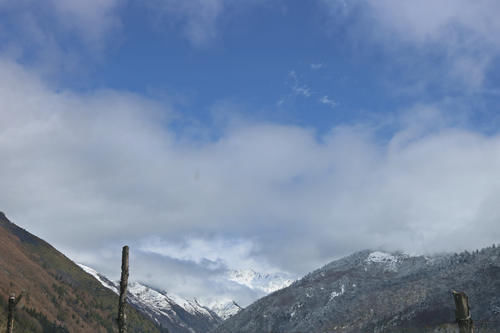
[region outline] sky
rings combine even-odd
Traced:
[[[44,239],[76,261],[92,267],[113,278],[119,277],[121,245],[131,246],[131,278],[185,296],[209,300],[222,296],[245,305],[261,295],[223,279],[232,269],[251,269],[267,273],[285,273],[297,278],[337,258],[365,248],[421,254],[482,248],[500,240],[500,174],[500,111],[500,40],[499,1],[440,0],[436,1],[348,0],[87,0],[0,0],[0,208],[11,220]]]

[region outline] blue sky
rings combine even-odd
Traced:
[[[450,78],[450,52],[446,39],[460,38],[452,34],[427,41],[407,40],[396,31],[387,31],[387,36],[380,37],[369,26],[380,24],[368,17],[366,6],[359,1],[349,4],[355,9],[343,9],[340,1],[318,1],[307,3],[300,1],[253,1],[236,5],[221,1],[219,5],[201,5],[194,3],[186,8],[159,1],[146,4],[135,1],[109,2],[112,6],[102,20],[112,21],[100,23],[105,31],[92,32],[98,36],[87,36],[83,26],[70,29],[56,20],[50,9],[27,1],[23,11],[42,12],[29,20],[56,45],[57,51],[47,51],[48,46],[37,47],[30,33],[18,20],[27,13],[12,14],[12,10],[3,12],[3,38],[8,44],[21,43],[23,48],[17,62],[30,66],[45,66],[44,62],[52,62],[48,75],[59,88],[86,91],[109,89],[128,91],[160,100],[168,96],[179,112],[213,128],[211,108],[221,103],[240,105],[239,111],[246,117],[258,120],[311,126],[323,132],[338,124],[355,122],[367,117],[383,116],[419,103],[443,103],[443,101],[474,105],[479,115],[477,120],[489,122],[491,105],[497,101],[495,59],[491,59],[480,86],[471,88],[467,78]],[[195,6],[218,7],[203,20]],[[471,61],[480,61],[482,50],[467,50],[473,53]],[[303,88],[303,92],[293,91],[295,87]],[[70,58],[71,63],[56,58]],[[50,52],[61,53],[52,58]],[[198,31],[190,35],[189,28]]]
[[[167,98],[183,116],[183,126],[188,117],[214,130],[213,107],[224,103],[238,105],[242,116],[260,121],[268,121],[312,127],[323,133],[338,124],[357,122],[365,118],[382,117],[418,103],[428,104],[439,103],[466,105],[476,109],[469,117],[474,126],[488,126],[495,115],[491,110],[497,100],[498,60],[487,38],[479,38],[457,19],[444,17],[435,30],[419,32],[425,21],[417,16],[408,24],[410,31],[399,31],[397,19],[388,30],[381,18],[373,17],[375,11],[382,10],[396,17],[398,8],[355,1],[348,3],[324,0],[307,3],[300,1],[243,1],[237,4],[224,1],[195,1],[183,6],[175,1],[107,1],[93,9],[89,6],[76,6],[57,10],[58,2],[53,2],[57,9],[27,1],[15,6],[6,4],[2,16],[2,36],[7,48],[17,48],[15,57],[18,62],[28,66],[50,66],[46,74],[58,88],[85,91],[112,89],[131,92],[161,100]],[[455,53],[463,53],[464,60],[478,67],[479,74],[468,68],[465,77],[452,77],[454,62],[462,60]],[[72,19],[69,14],[91,17],[73,26],[64,21]],[[457,26],[446,34],[447,26]],[[415,10],[409,6],[400,10]],[[91,30],[87,24],[98,26]]]
[[[6,161],[0,167],[2,209],[18,223],[46,239],[75,259],[112,276],[120,271],[113,267],[122,244],[128,242],[145,264],[137,263],[136,278],[187,296],[233,298],[244,304],[259,296],[253,291],[219,282],[221,274],[233,269],[285,272],[297,277],[344,254],[367,248],[423,253],[477,248],[498,241],[500,212],[495,201],[500,191],[496,169],[500,168],[499,102],[500,58],[500,24],[496,18],[500,5],[491,0],[469,1],[322,0],[308,1],[260,0],[237,1],[219,0],[110,0],[68,1],[0,0],[0,152]],[[171,277],[167,282],[162,277],[167,271]]]

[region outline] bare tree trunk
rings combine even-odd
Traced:
[[[458,323],[460,333],[473,333],[473,322],[471,318],[470,310],[468,300],[468,296],[463,292],[457,292],[453,291],[453,294],[456,307],[456,311],[455,311],[457,323]]]
[[[118,324],[120,333],[124,333],[127,331],[126,324],[126,317],[125,310],[127,290],[128,281],[129,273],[129,246],[124,246],[122,250],[122,260],[121,273],[120,290],[118,316]]]
[[[15,295],[13,294],[9,297],[8,304],[8,316],[7,329],[7,333],[11,333],[13,332],[14,320],[14,312],[16,304],[15,297]]]

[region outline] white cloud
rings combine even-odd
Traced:
[[[173,132],[167,127],[170,110],[155,102],[135,95],[116,91],[99,91],[83,94],[66,91],[56,92],[31,73],[12,63],[0,61],[0,174],[2,210],[17,223],[52,243],[76,259],[113,275],[119,272],[118,258],[121,245],[128,242],[137,257],[134,268],[137,276],[172,289],[185,287],[187,281],[193,292],[230,294],[229,286],[208,285],[203,276],[209,274],[215,278],[225,269],[263,263],[267,269],[301,274],[322,265],[332,258],[364,248],[400,249],[419,252],[481,247],[498,241],[500,211],[495,199],[500,193],[500,136],[486,135],[459,126],[437,107],[417,106],[398,120],[395,133],[380,141],[369,122],[337,127],[319,138],[313,130],[298,126],[261,123],[230,125],[217,140],[200,142]],[[254,297],[245,290],[238,290],[248,300]]]
[[[4,18],[0,24],[0,36],[3,40],[0,50],[3,58],[7,57],[28,65],[49,76],[57,75],[68,72],[75,73],[84,70],[84,59],[98,60],[104,55],[107,45],[115,42],[116,34],[120,30],[121,24],[118,9],[121,3],[117,0],[91,0],[87,1],[69,0],[50,0],[41,2],[30,0],[0,2],[0,14],[4,13]]]
[[[500,24],[495,15],[500,9],[500,2],[489,0],[470,1],[464,0],[447,0],[439,1],[425,0],[421,1],[373,0],[362,0],[349,2],[333,0],[322,0],[330,8],[335,20],[341,20],[342,16],[356,16],[360,24],[366,27],[362,30],[364,36],[384,43],[390,48],[398,49],[402,42],[412,44],[421,51],[420,57],[430,54],[439,54],[446,58],[446,77],[448,84],[474,91],[483,88],[485,75],[494,57],[500,53],[500,43],[497,37],[500,32]]]
[[[326,94],[319,99],[319,102],[326,105],[332,107],[330,108],[334,108],[338,105],[337,104],[333,99],[330,99]]]
[[[436,1],[426,0],[417,2],[407,1],[383,0],[379,1],[365,1],[374,11],[375,19],[390,28],[395,30],[404,38],[421,42],[450,39],[452,35],[452,29],[463,29],[465,34],[472,34],[491,43],[500,44],[496,37],[500,26],[495,14],[500,7],[499,2],[488,0],[472,1],[460,0],[452,0]]]
[[[293,90],[296,95],[301,95],[305,97],[310,97],[312,93],[311,92],[310,88],[309,88],[305,86],[296,86],[292,88],[294,89]]]
[[[66,34],[73,32],[90,44],[96,46],[106,39],[111,32],[121,25],[117,12],[120,2],[117,0],[91,0],[87,1],[69,0],[50,0],[45,2],[41,5],[35,1],[31,0],[21,0],[12,2],[6,1],[0,3],[0,10],[9,15],[15,26],[16,32],[22,31],[23,27],[23,23],[30,22],[36,26],[36,30],[29,30],[24,32],[30,32],[31,36],[34,40],[38,40],[37,34],[54,35],[60,33]]]
[[[181,242],[166,242],[158,237],[153,237],[141,241],[140,250],[145,252],[154,253],[176,259],[186,261],[191,261],[200,264],[207,260],[213,263],[239,270],[247,269],[251,269],[262,272],[267,272],[271,273],[274,268],[269,266],[264,262],[255,260],[258,258],[252,258],[252,254],[256,251],[256,245],[249,240],[242,240],[228,239],[219,237],[214,239],[191,238]]]
[[[296,95],[300,95],[306,97],[310,97],[312,94],[311,90],[307,85],[301,84],[301,83],[295,70],[291,70],[293,71],[290,71],[288,76],[291,81],[291,86],[292,92]]]

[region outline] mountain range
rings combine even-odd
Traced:
[[[171,332],[207,332],[215,327],[223,321],[214,311],[200,304],[196,299],[192,300],[188,300],[171,293],[158,290],[138,282],[130,282],[128,288],[128,294],[127,301],[140,311],[149,317],[156,323],[162,327],[166,328]],[[110,280],[93,269],[84,265],[80,265],[85,271],[96,278],[102,285],[111,290],[117,295],[119,292],[119,282]]]
[[[0,296],[0,331],[6,328],[6,305],[9,294],[23,294],[22,300],[16,313],[16,332],[112,332],[116,330],[116,311],[118,288],[118,281],[112,281],[88,266],[76,264],[46,242],[9,221],[4,213],[0,213],[0,250],[4,255],[0,256]],[[156,289],[143,283],[133,281],[129,284],[127,300],[130,306],[127,313],[130,332],[164,332],[177,333],[191,332],[202,333],[213,329],[226,319],[239,312],[243,308],[232,299],[221,299],[204,306],[196,299],[186,299],[172,293]],[[293,281],[283,274],[262,274],[249,269],[240,271],[229,271],[227,280],[266,294],[290,284]]]
[[[332,262],[294,282],[283,274],[266,274],[248,270],[228,272],[227,280],[269,294],[243,309],[233,300],[224,299],[210,304],[202,304],[196,299],[186,299],[172,293],[153,288],[144,283],[132,281],[129,285],[127,316],[130,332],[210,333],[271,332],[275,333],[328,332],[356,333],[361,332],[386,333],[407,332],[455,332],[456,328],[452,290],[464,291],[468,294],[477,333],[498,332],[500,325],[500,249],[494,245],[477,251],[427,256],[414,256],[398,252],[393,253],[365,250]],[[6,330],[6,302],[11,293],[23,295],[15,316],[15,332],[61,332],[116,332],[117,284],[89,267],[74,263],[46,242],[10,222],[4,214],[0,214],[0,330]]]
[[[223,321],[238,313],[242,308],[236,301],[224,299],[217,300],[206,305],[195,299],[186,299],[173,293],[157,289],[141,282],[130,282],[128,290],[128,302],[148,316],[155,322],[168,329],[172,332],[207,332],[216,327]],[[260,290],[266,294],[290,285],[293,281],[284,274],[265,274],[250,270],[243,270],[239,271],[233,270],[228,273],[228,280],[245,286],[254,290]],[[119,281],[112,281],[102,274],[87,266],[79,264],[85,271],[94,277],[105,287],[118,294],[119,290]]]
[[[500,249],[494,246],[479,251],[429,256],[412,256],[401,253],[388,253],[377,251],[362,251],[339,260],[334,261],[296,281],[288,287],[277,291],[257,301],[224,322],[213,331],[213,333],[252,332],[294,333],[305,332],[337,332],[348,333],[371,332],[455,332],[456,328],[452,290],[464,291],[468,294],[472,309],[472,317],[476,322],[477,332],[497,332],[500,325]]]

